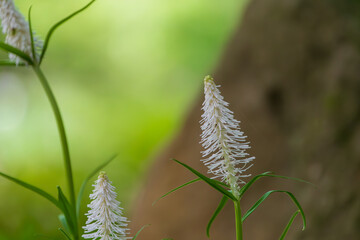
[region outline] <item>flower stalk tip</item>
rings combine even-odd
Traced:
[[[205,75],[204,82],[205,83],[213,81],[212,82],[214,81],[212,76],[211,75],[207,75],[206,77]]]

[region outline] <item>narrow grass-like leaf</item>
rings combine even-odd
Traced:
[[[106,161],[100,165],[90,173],[87,177],[83,182],[79,191],[76,204],[76,215],[79,216],[81,204],[82,198],[87,184],[93,176],[99,172],[99,171],[105,167],[118,156],[116,155],[118,154],[114,155]]]
[[[7,44],[3,42],[0,42],[0,48],[1,48],[6,51],[14,54],[26,61],[30,65],[34,64],[33,63],[33,62],[30,56],[29,56],[25,53],[22,51]]]
[[[71,231],[69,226],[64,215],[65,214],[61,214],[57,216],[59,217],[58,218],[60,222],[65,229],[65,230],[69,232]]]
[[[231,193],[227,190],[222,187],[214,180],[207,177],[195,170],[189,166],[175,159],[171,159],[174,161],[183,166],[189,170],[200,178],[208,184],[213,188],[221,193],[234,201],[237,201],[236,197]]]
[[[7,179],[18,184],[19,185],[32,191],[38,194],[47,199],[60,209],[61,209],[59,202],[52,196],[48,193],[41,189],[25,182],[18,179],[10,176],[1,172],[0,171],[0,176],[2,176]]]
[[[0,66],[27,66],[23,63],[19,63],[18,65],[14,62],[7,60],[0,60]]]
[[[245,192],[249,189],[252,184],[262,177],[265,177],[266,175],[272,173],[270,172],[265,172],[261,174],[255,176],[241,188],[239,192],[240,198],[244,195]]]
[[[44,56],[48,47],[48,45],[52,35],[56,29],[69,20],[78,14],[85,10],[91,5],[95,2],[95,0],[91,0],[88,4],[63,19],[52,26],[47,35],[45,39],[44,44],[40,58],[39,62],[41,63]]]
[[[33,32],[32,28],[31,15],[32,6],[30,6],[28,12],[28,21],[30,34],[31,46],[32,53],[33,59],[33,61],[36,61],[36,52],[35,48]]]
[[[279,192],[280,193],[284,193],[288,195],[292,200],[297,207],[300,212],[302,216],[303,224],[303,230],[305,230],[306,226],[306,221],[305,214],[300,204],[293,194],[291,192],[282,190],[273,190],[266,192],[247,212],[246,212],[242,218],[242,221],[246,221],[245,220],[251,213],[255,211],[258,206],[269,196],[273,193]]]
[[[251,185],[259,179],[263,177],[271,177],[280,178],[284,179],[297,181],[313,185],[313,184],[304,180],[297,178],[290,177],[278,175],[270,174],[273,172],[267,172],[257,175],[254,177],[240,189],[240,199],[244,194],[251,186]]]
[[[207,225],[206,232],[209,239],[210,237],[210,229],[212,225],[213,222],[218,215],[224,207],[228,200],[229,199],[225,196],[223,196],[218,206]]]
[[[140,233],[141,233],[143,229],[151,225],[149,224],[145,225],[135,234],[135,235],[132,239],[132,240],[136,240],[136,239]]]
[[[282,234],[279,239],[279,240],[283,240],[285,237],[288,231],[297,215],[300,213],[300,210],[297,210],[292,216],[289,221]]]
[[[175,188],[163,195],[153,202],[152,206],[153,206],[161,199],[178,190],[193,183],[197,182],[203,179],[199,178],[196,178],[198,179],[194,179],[186,183],[181,185],[181,186]]]
[[[64,235],[67,240],[71,240],[70,236],[61,228],[57,229]]]
[[[69,228],[71,233],[75,236],[77,235],[78,230],[77,223],[77,219],[74,213],[74,210],[65,196],[63,192],[59,186],[57,187],[58,191],[58,195],[59,201],[61,204],[64,215]]]
[[[220,185],[224,186],[225,187],[229,188],[231,187],[227,184],[223,182],[219,181],[215,179],[210,179],[213,181],[219,184]]]

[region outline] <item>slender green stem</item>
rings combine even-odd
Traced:
[[[41,83],[44,89],[52,107],[56,120],[60,137],[62,148],[64,158],[64,162],[66,173],[69,191],[70,191],[70,199],[72,206],[75,206],[75,197],[74,184],[71,163],[69,149],[66,134],[65,129],[60,110],[55,97],[45,76],[38,65],[33,65],[33,68]]]
[[[67,238],[65,239],[71,240],[71,239],[67,233],[61,228],[59,228],[59,231]]]
[[[236,240],[241,240],[243,239],[242,226],[242,217],[241,213],[240,200],[236,201],[234,201],[235,216],[236,222]]]

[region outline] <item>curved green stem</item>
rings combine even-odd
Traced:
[[[61,142],[64,159],[64,163],[67,177],[68,186],[70,193],[70,199],[72,206],[75,206],[75,197],[74,184],[71,163],[69,149],[66,134],[65,129],[60,110],[55,97],[45,76],[38,65],[34,65],[32,66],[42,85],[50,102],[52,108],[56,119],[57,124]]]
[[[241,240],[243,239],[242,224],[242,218],[241,213],[240,200],[236,201],[234,201],[235,216],[236,222],[236,240]]]

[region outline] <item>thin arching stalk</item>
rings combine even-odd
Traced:
[[[66,174],[68,186],[70,194],[70,199],[72,206],[75,206],[75,194],[73,177],[71,163],[69,148],[64,125],[61,113],[55,97],[47,80],[45,76],[38,65],[33,65],[33,68],[41,83],[48,98],[54,113],[59,133],[60,137],[63,154]]]

